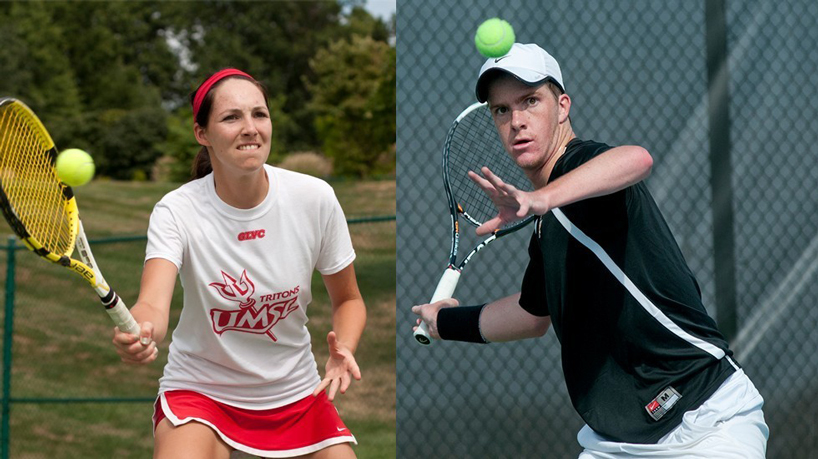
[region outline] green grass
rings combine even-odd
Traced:
[[[76,275],[22,251],[17,251],[12,384],[13,399],[62,398],[154,397],[167,355],[168,339],[160,348],[160,360],[148,366],[132,367],[120,363],[110,343],[112,325],[92,292]],[[368,323],[356,357],[363,370],[363,379],[337,400],[337,407],[359,441],[356,452],[360,458],[393,457],[395,449],[395,221],[350,225],[350,230],[358,256],[355,263],[358,280],[368,308]],[[13,403],[11,414],[10,451],[13,458],[129,457],[138,458],[151,457],[151,402],[133,403]],[[81,214],[89,239],[121,235],[145,235],[152,206],[177,184],[105,182],[98,181],[76,190]],[[94,244],[93,251],[108,280],[128,304],[136,300],[146,241]],[[395,214],[395,181],[332,183],[348,218]],[[321,374],[326,360],[326,335],[331,326],[331,308],[319,275],[315,274],[313,303],[308,308],[313,345]],[[182,290],[177,282],[171,318],[173,327],[181,309]],[[0,252],[0,260],[5,268],[6,252]],[[0,236],[11,234],[3,224]]]

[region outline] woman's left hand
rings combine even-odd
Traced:
[[[328,397],[330,401],[334,400],[335,395],[340,388],[340,393],[345,393],[351,383],[351,377],[361,381],[361,372],[351,350],[338,341],[337,337],[334,331],[330,331],[327,337],[330,355],[326,365],[326,370],[324,378],[314,392],[312,396],[316,396],[329,387]]]

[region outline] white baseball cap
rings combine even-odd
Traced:
[[[488,95],[488,83],[499,73],[510,74],[523,83],[532,86],[536,86],[550,80],[557,84],[564,93],[565,91],[561,71],[557,60],[536,44],[525,44],[515,43],[506,55],[495,58],[490,58],[485,62],[480,71],[476,87],[476,95],[479,102],[486,102]]]

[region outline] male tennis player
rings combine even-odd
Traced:
[[[478,100],[487,101],[505,149],[534,185],[535,192],[520,192],[483,167],[484,178],[470,172],[470,176],[492,199],[500,213],[477,230],[480,235],[490,232],[507,222],[529,215],[539,215],[529,247],[530,260],[519,293],[484,305],[458,307],[454,298],[414,307],[435,338],[485,343],[542,336],[552,324],[561,345],[563,370],[572,404],[586,423],[577,436],[584,450],[579,459],[647,457],[764,458],[769,431],[762,413],[763,399],[733,357],[728,345],[703,306],[699,287],[660,211],[643,182],[653,166],[650,154],[639,146],[613,146],[577,139],[569,117],[571,105],[557,60],[535,44],[515,44],[506,56],[487,60],[480,70],[476,91]]]

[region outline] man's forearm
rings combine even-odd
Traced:
[[[644,148],[636,146],[619,146],[605,152],[532,193],[532,201],[536,203],[547,203],[548,209],[559,207],[590,198],[611,194],[635,184],[649,176],[653,164],[652,157]],[[534,213],[541,214],[545,212],[538,211]],[[536,204],[531,208],[538,208]]]
[[[502,342],[543,336],[550,326],[550,317],[539,317],[526,312],[519,304],[520,293],[518,293],[487,304],[483,309],[480,318],[480,330],[485,339],[491,342]]]

